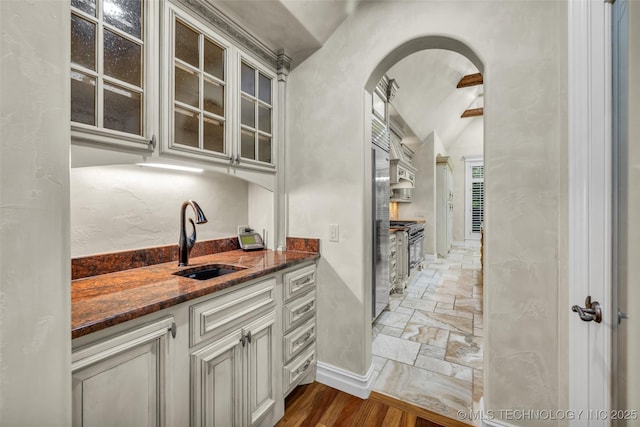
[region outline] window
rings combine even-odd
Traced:
[[[466,160],[466,239],[479,239],[484,217],[484,166],[482,160]]]
[[[182,145],[200,150],[218,153],[225,153],[225,114],[226,110],[225,93],[226,88],[225,77],[226,49],[204,34],[179,19],[174,19],[174,63],[173,84],[174,124],[173,143]]]
[[[241,60],[241,145],[240,154],[242,158],[268,163],[272,163],[272,79],[245,62]]]
[[[73,130],[82,132],[99,130],[116,137],[122,135],[145,136],[145,80],[145,4],[140,0],[71,0],[71,118]]]

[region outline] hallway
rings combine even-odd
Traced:
[[[405,294],[392,294],[389,310],[382,313],[373,326],[372,358],[376,375],[374,390],[455,419],[459,410],[476,409],[483,391],[483,289],[480,274],[480,249],[478,244],[466,244],[462,246],[454,245],[446,258],[425,262],[426,266],[405,290]]]

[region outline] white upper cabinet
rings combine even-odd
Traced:
[[[252,58],[241,49],[196,16],[167,1],[165,2],[163,26],[164,30],[162,71],[163,129],[161,149],[165,153],[221,163],[235,167],[251,167],[266,170],[274,170],[274,120],[276,77],[274,72]]]
[[[236,162],[247,161],[267,165],[273,165],[273,133],[274,83],[275,79],[273,74],[260,69],[256,63],[245,57],[240,58],[240,78],[241,82],[240,93],[240,149],[236,156]]]
[[[232,138],[228,117],[230,116],[229,65],[231,44],[208,29],[202,24],[187,14],[179,11],[167,3],[167,17],[163,27],[166,35],[163,52],[165,60],[163,66],[163,122],[165,126],[162,142],[163,151],[230,160],[232,153],[231,142]]]
[[[208,3],[146,0],[71,0],[71,64],[71,104],[70,109],[72,136],[71,167],[149,162],[174,163],[185,167],[193,164],[198,167],[234,175],[269,188],[274,188],[278,140],[278,80],[276,69],[280,57]]]
[[[71,89],[71,132],[73,140],[99,142],[146,148],[152,138],[156,100],[154,71],[157,74],[157,66],[153,66],[154,56],[154,43],[152,35],[154,30],[154,2],[119,0],[71,0],[71,62],[70,67]]]

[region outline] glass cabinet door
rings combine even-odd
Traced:
[[[144,57],[145,53],[144,28],[144,2],[139,0],[71,0],[71,122],[76,125],[140,136],[144,136],[144,102],[145,92]]]
[[[272,130],[273,112],[272,93],[273,79],[246,62],[241,60],[241,77],[240,114],[241,118],[240,141],[240,154],[241,158],[270,164],[273,163]]]
[[[176,18],[174,24],[173,100],[174,108],[173,138],[172,145],[178,145],[192,148],[199,151],[223,154],[228,154],[225,138],[226,114],[225,92],[226,88],[225,73],[226,49],[218,43],[186,23]]]

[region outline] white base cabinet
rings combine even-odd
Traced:
[[[192,354],[192,384],[194,396],[192,403],[192,425],[221,427],[234,426],[256,426],[272,412],[275,402],[273,375],[275,359],[273,354],[274,338],[275,310],[266,315],[224,337],[215,341]]]
[[[275,425],[284,414],[284,398],[296,385],[314,380],[316,362],[315,295],[316,269],[314,263],[292,268],[133,320],[74,340],[72,358],[73,406],[73,427],[110,426],[173,426],[266,427]]]
[[[315,318],[316,310],[316,271],[315,264],[299,268],[284,275],[283,318],[284,335],[283,368],[283,391],[285,396],[293,390],[297,385],[312,382],[315,378],[314,372],[317,364],[315,340],[317,335]]]
[[[111,338],[77,350],[72,355],[72,402],[73,410],[72,423],[74,427],[166,426],[166,405],[172,403],[167,397],[167,369],[171,364],[168,348],[171,343],[170,329],[174,323],[171,317],[130,330]]]

